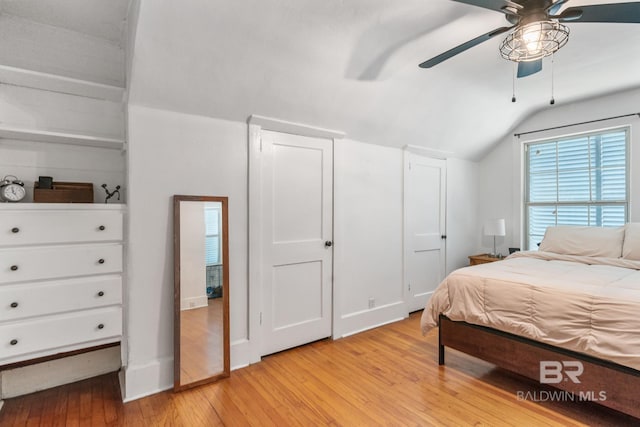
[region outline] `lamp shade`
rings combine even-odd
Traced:
[[[505,219],[490,219],[485,222],[484,227],[484,234],[490,236],[506,236]]]

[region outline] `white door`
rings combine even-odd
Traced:
[[[327,337],[331,335],[332,299],[332,180],[333,140],[262,131],[261,207],[262,223],[262,263],[261,354],[265,355]]]
[[[444,277],[446,267],[445,258],[446,234],[445,229],[446,187],[446,161],[428,158],[410,153],[405,153],[405,273],[406,299],[409,312],[423,309],[429,297]]]

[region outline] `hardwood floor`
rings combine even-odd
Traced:
[[[518,401],[517,391],[540,391],[540,385],[453,350],[447,350],[447,367],[437,365],[437,330],[422,338],[419,331],[419,312],[408,319],[336,341],[324,340],[264,358],[262,362],[233,372],[230,378],[179,393],[165,392],[125,404],[121,403],[116,375],[112,374],[6,401],[0,415],[0,426],[48,425],[87,426],[92,425],[161,426],[328,425],[363,426],[384,425],[404,426],[447,425],[549,425],[566,426],[589,425],[637,425],[640,421],[589,403]]]
[[[198,381],[220,373],[224,370],[223,314],[222,298],[209,299],[206,307],[181,311],[181,318],[181,383],[186,384]]]

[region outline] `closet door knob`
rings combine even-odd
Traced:
[[[96,327],[99,329],[103,329],[104,328],[104,324],[100,324]]]
[[[18,344],[18,340],[16,339],[12,339],[10,342],[11,345],[14,346]]]
[[[101,231],[103,231],[107,228],[103,225],[101,225],[97,228]]]
[[[105,260],[103,259],[99,259],[98,262],[100,264],[104,264],[105,262]]]
[[[12,302],[10,305],[11,308],[17,308],[19,304],[18,302]]]
[[[11,271],[16,271],[18,270],[18,266],[16,265],[12,265],[10,268]]]
[[[15,234],[15,233],[19,233],[20,229],[17,227],[15,227],[11,229],[11,232]]]
[[[325,247],[331,247],[333,243],[331,242],[333,241],[326,241],[325,243]]]
[[[97,295],[100,297],[104,296],[104,292],[103,291],[99,291]]]

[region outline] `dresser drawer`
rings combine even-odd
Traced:
[[[0,246],[27,245],[37,244],[74,243],[108,241],[119,241],[123,239],[123,215],[121,211],[85,211],[43,210],[41,211],[8,211],[0,212]]]
[[[122,272],[122,244],[95,244],[93,245],[79,245],[0,249],[0,284],[7,283],[90,275],[117,273]]]
[[[0,322],[32,317],[66,312],[88,308],[94,308],[112,305],[118,305],[122,303],[122,278],[117,275],[110,275],[57,281],[0,286]]]
[[[0,365],[16,361],[16,356],[25,355],[24,359],[30,358],[30,355],[36,353],[39,357],[44,350],[49,354],[54,354],[60,351],[64,351],[66,347],[84,343],[88,346],[96,344],[119,340],[122,334],[122,316],[120,307],[111,307],[82,312],[51,316],[12,323],[0,324]]]

